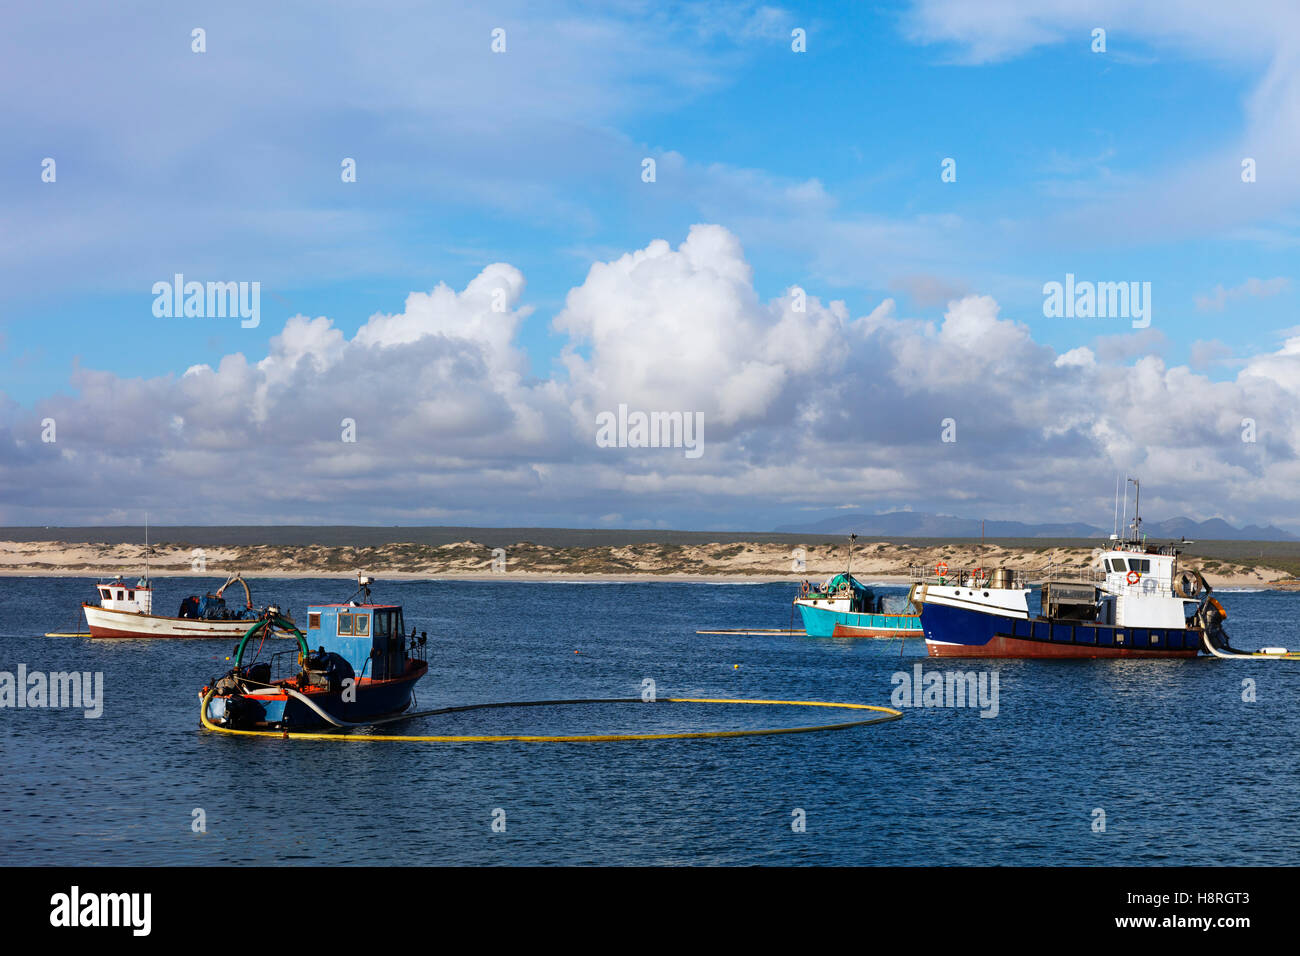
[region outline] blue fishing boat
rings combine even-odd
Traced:
[[[357,724],[405,712],[412,704],[415,685],[427,672],[426,633],[406,635],[402,605],[372,602],[369,577],[358,576],[358,593],[346,603],[309,605],[305,634],[272,606],[246,631],[235,650],[232,670],[200,690],[207,718],[220,727],[302,729]],[[261,658],[267,639],[278,633],[295,639],[296,647]],[[292,673],[276,677],[275,669],[292,663]]]

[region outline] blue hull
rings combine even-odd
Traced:
[[[427,672],[427,666],[422,665],[398,679],[363,683],[358,686],[355,701],[344,701],[341,694],[312,693],[307,695],[316,705],[336,719],[346,723],[364,723],[381,717],[402,713],[410,707],[416,682]],[[286,695],[250,696],[241,697],[245,708],[253,707],[241,722],[257,726],[273,726],[288,729],[322,728],[332,726],[301,700]],[[207,717],[215,722],[222,722],[226,716],[227,697],[214,697],[208,704]]]
[[[799,609],[807,637],[920,637],[922,632],[918,615],[900,614],[882,614],[842,612],[800,604]]]
[[[1044,619],[1023,620],[1000,614],[928,603],[921,608],[921,620],[930,655],[936,657],[1077,658],[1192,657],[1202,649],[1202,631],[1192,628],[1143,628],[1119,627],[1088,622],[1049,621]]]

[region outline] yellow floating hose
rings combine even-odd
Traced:
[[[875,711],[885,716],[818,725],[744,730],[592,735],[394,735],[258,730],[242,730],[220,727],[209,720],[206,713],[207,705],[216,690],[209,690],[202,700],[200,712],[202,726],[207,730],[232,735],[311,740],[427,742],[438,743],[494,743],[498,742],[555,743],[637,741],[680,739],[723,738],[833,731],[897,720],[903,716],[902,712],[888,707],[842,702],[707,698],[661,698],[655,702],[670,703],[724,704],[813,707]],[[584,703],[645,703],[639,698],[498,702],[444,708],[440,710],[405,715],[406,719],[421,716],[474,710]]]

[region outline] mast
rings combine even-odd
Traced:
[[[848,556],[846,575],[851,575],[851,570],[852,552],[853,544],[857,537],[856,533],[851,533],[849,537]]]
[[[148,584],[149,578],[149,554],[148,531],[148,514],[146,510],[145,519],[145,530],[144,534],[145,546],[145,576],[146,584]]]

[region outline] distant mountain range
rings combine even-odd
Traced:
[[[856,533],[861,536],[958,538],[978,538],[981,534],[981,520],[910,511],[871,515],[863,514],[836,516],[819,521],[778,527],[776,531],[782,533],[842,534]],[[1184,516],[1160,521],[1144,521],[1143,530],[1151,538],[1186,538],[1190,540],[1235,540],[1292,541],[1300,538],[1273,526],[1249,525],[1239,529],[1218,517],[1199,522]],[[984,521],[984,535],[990,538],[1107,538],[1112,531],[1083,523],[1050,523],[1040,524],[1001,520]]]

